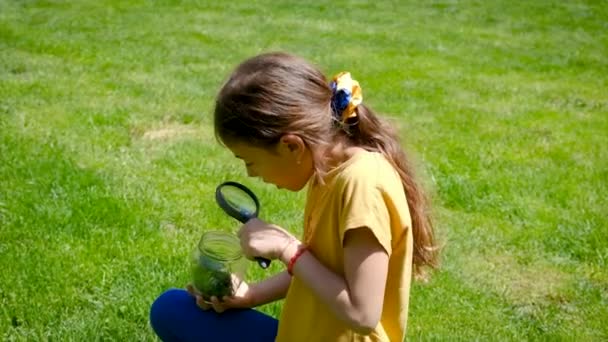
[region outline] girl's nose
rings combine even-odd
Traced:
[[[247,173],[248,177],[257,177],[257,173],[256,173],[248,168],[247,169]]]

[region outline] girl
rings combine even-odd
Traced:
[[[160,338],[166,341],[192,341],[211,340],[234,341],[404,341],[412,274],[422,275],[424,266],[436,267],[436,252],[432,229],[423,192],[416,182],[393,129],[363,104],[361,86],[347,73],[338,74],[329,85],[321,72],[301,58],[283,53],[270,53],[257,56],[242,63],[223,86],[217,98],[214,113],[215,133],[221,142],[245,163],[248,175],[291,191],[298,191],[308,185],[303,235],[300,240],[281,227],[254,218],[243,226],[238,233],[245,256],[277,259],[286,265],[286,271],[251,286],[243,283],[232,297],[212,298],[210,305],[190,285],[187,290],[168,290],[157,299],[151,309],[151,324]],[[279,321],[251,308],[283,298],[285,300]]]

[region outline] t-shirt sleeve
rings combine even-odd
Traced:
[[[385,201],[384,196],[377,181],[377,176],[361,174],[357,177],[355,176],[344,180],[342,196],[342,204],[340,216],[340,238],[343,243],[345,234],[348,230],[363,227],[367,227],[373,234],[389,255],[392,253],[391,239],[390,215]]]

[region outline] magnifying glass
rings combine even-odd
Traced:
[[[215,196],[217,204],[230,216],[236,219],[242,223],[245,223],[251,219],[258,217],[260,205],[257,197],[248,187],[236,182],[229,181],[221,184],[216,188]],[[254,258],[263,269],[270,266],[271,261],[267,259],[259,257]]]

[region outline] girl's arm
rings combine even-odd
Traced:
[[[254,307],[262,305],[281,299],[285,297],[291,281],[291,277],[286,270],[258,283],[251,285],[249,289],[250,293],[249,294],[251,301],[251,307]]]
[[[286,270],[258,283],[252,285],[242,282],[233,296],[228,296],[221,298],[211,297],[209,301],[205,301],[201,293],[199,293],[190,283],[187,287],[188,292],[196,298],[196,302],[198,306],[205,310],[212,309],[219,313],[229,309],[238,308],[250,308],[272,302],[285,297],[291,281],[291,277]]]
[[[293,274],[304,282],[330,307],[334,314],[348,324],[351,328],[359,333],[368,334],[376,327],[381,317],[383,305],[385,286],[387,277],[389,256],[369,229],[365,227],[348,230],[344,238],[344,276],[338,275],[319,262],[312,253],[306,252],[299,257],[293,268]],[[287,265],[298,249],[298,244],[290,244],[281,255],[281,260]]]

